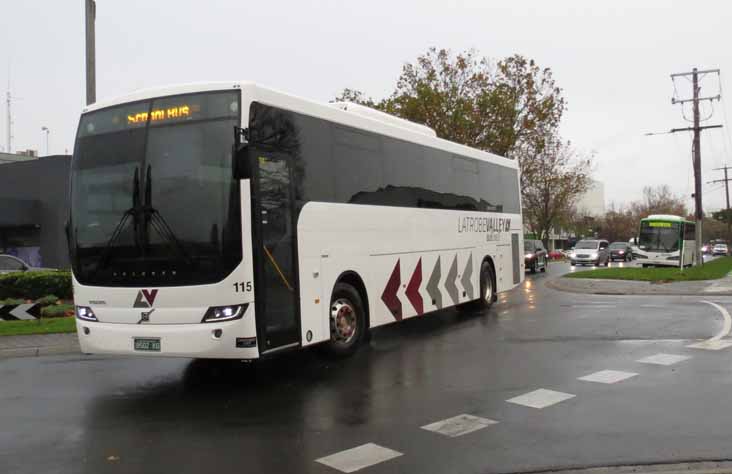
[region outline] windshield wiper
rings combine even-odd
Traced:
[[[106,244],[102,255],[95,271],[95,273],[106,267],[109,263],[113,243],[117,241],[124,230],[127,223],[130,218],[133,220],[134,232],[134,237],[135,247],[139,249],[140,247],[137,215],[140,209],[139,176],[139,169],[137,166],[134,171],[133,184],[132,206],[124,212],[113,232]]]
[[[145,226],[150,223],[157,233],[179,252],[188,265],[195,266],[195,262],[186,251],[184,247],[171,228],[158,210],[153,207],[151,201],[151,165],[148,165],[146,172],[145,202],[141,210],[145,218]]]

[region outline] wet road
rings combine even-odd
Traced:
[[[717,336],[723,342],[724,318],[719,309],[694,297],[615,297],[562,293],[543,287],[544,280],[570,268],[565,264],[553,264],[548,274],[530,275],[523,286],[505,295],[487,314],[461,314],[450,310],[375,331],[369,345],[349,360],[331,361],[310,350],[257,364],[82,356],[0,360],[0,473],[146,473],[259,472],[335,473],[364,466],[360,473],[499,473],[574,467],[730,458],[732,433],[732,347],[714,350],[687,348],[692,343]],[[431,431],[421,428],[463,414],[471,415],[435,427]],[[732,298],[711,298],[723,308],[732,309]],[[592,374],[594,380],[620,380],[612,384],[577,379]],[[671,366],[638,362],[650,356]],[[540,389],[532,399],[517,398]]]

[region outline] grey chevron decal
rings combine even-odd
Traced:
[[[441,276],[441,268],[440,257],[438,256],[434,267],[430,276],[427,284],[426,289],[433,303],[438,309],[442,309],[442,299],[441,292],[439,288],[439,284]]]
[[[461,283],[471,301],[474,297],[473,295],[474,293],[472,281],[471,282],[473,270],[472,257],[472,252],[469,257],[461,279]]]
[[[453,301],[454,306],[455,305],[459,304],[459,299],[458,290],[456,285],[457,271],[457,253],[455,256],[448,272],[444,286]]]

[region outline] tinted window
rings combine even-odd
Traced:
[[[576,244],[575,249],[597,249],[598,247],[598,241],[586,240],[582,241],[580,241]]]
[[[519,213],[520,200],[516,170],[396,139],[344,126],[323,120],[259,104],[253,103],[250,110],[250,147],[256,155],[258,149],[270,151],[286,151],[294,157],[296,200],[301,204],[308,201],[315,201],[413,207]]]
[[[615,242],[610,245],[611,250],[612,249],[625,249],[627,245],[626,243],[620,242]]]
[[[0,257],[0,270],[20,270],[24,269],[24,264],[18,260],[14,258],[8,257]]]

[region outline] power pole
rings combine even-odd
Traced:
[[[96,87],[95,64],[95,27],[96,7],[95,0],[85,0],[85,36],[86,58],[86,105],[96,102]]]
[[[731,228],[730,215],[730,205],[729,184],[728,171],[731,167],[726,165],[721,168],[715,168],[714,170],[724,170],[724,179],[710,181],[706,184],[712,184],[722,182],[724,182],[725,186],[726,204],[726,211],[725,220],[727,224],[727,240],[729,241],[732,236]]]
[[[695,256],[696,264],[703,264],[703,258],[701,250],[703,238],[702,229],[703,218],[702,197],[701,161],[700,138],[700,134],[701,130],[711,128],[721,128],[721,125],[704,126],[700,126],[700,121],[699,102],[705,100],[719,100],[721,95],[700,98],[699,74],[704,75],[711,73],[719,74],[719,69],[701,70],[700,72],[696,67],[690,72],[671,74],[672,81],[678,77],[692,77],[693,94],[691,99],[680,99],[672,98],[672,104],[682,104],[688,102],[693,102],[693,127],[689,127],[677,129],[672,129],[671,133],[682,131],[694,131],[693,144],[693,163],[695,187],[694,197],[695,199],[695,235],[696,245]]]

